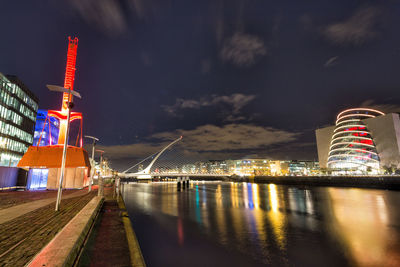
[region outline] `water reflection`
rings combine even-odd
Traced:
[[[158,225],[167,235],[176,235],[177,246],[183,249],[188,249],[192,243],[201,242],[209,244],[217,243],[224,249],[235,252],[261,264],[284,265],[296,263],[302,265],[324,265],[328,262],[333,265],[386,266],[400,266],[400,240],[399,225],[400,213],[397,207],[400,203],[400,193],[392,191],[356,189],[321,188],[302,188],[264,184],[212,182],[192,182],[188,189],[177,192],[175,183],[132,184],[124,187],[124,197],[129,213],[150,215]],[[198,239],[199,234],[207,239]],[[144,232],[152,230],[143,227]]]
[[[340,238],[344,246],[348,249],[357,265],[368,266],[400,266],[399,249],[398,225],[390,225],[389,212],[385,198],[386,192],[374,190],[367,194],[362,189],[343,189],[329,188],[328,191],[332,207],[332,228]],[[390,222],[394,224],[399,222]]]
[[[284,208],[284,198],[278,198],[277,187],[277,186],[273,184],[269,184],[268,187],[269,197],[271,208],[271,212],[268,213],[268,217],[270,220],[276,241],[280,248],[284,250],[285,244],[285,233],[284,229],[285,225],[285,217],[283,213],[279,210],[280,205]],[[281,203],[281,205],[279,202],[280,199]]]

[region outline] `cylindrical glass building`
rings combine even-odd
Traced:
[[[373,138],[371,133],[363,122],[364,119],[372,118],[385,114],[382,112],[377,110],[366,108],[354,108],[343,111],[337,115],[336,126],[333,134],[328,157],[328,168],[337,173],[352,173],[356,174],[379,173],[379,158]]]

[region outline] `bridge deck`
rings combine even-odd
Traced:
[[[151,173],[143,175],[144,174],[137,174],[135,173],[131,174],[127,173],[129,174],[121,174],[122,177],[129,178],[138,178],[146,176],[145,179],[147,178],[148,179],[156,177],[202,177],[228,177],[232,175],[228,174],[205,174],[185,173]]]

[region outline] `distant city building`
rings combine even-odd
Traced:
[[[269,161],[266,159],[242,159],[238,160],[226,160],[228,172],[231,174],[242,176],[266,175],[269,175],[270,171],[269,170]]]
[[[180,167],[167,167],[159,166],[154,169],[154,173],[169,173],[198,174],[235,175],[244,177],[245,176],[270,176],[307,175],[319,175],[319,163],[315,161],[284,160],[286,161],[263,159],[258,159],[244,158],[246,159],[230,160],[217,160],[199,161],[192,164],[185,164]]]
[[[318,150],[318,155],[321,169],[331,173],[342,174],[377,174],[382,173],[385,168],[400,168],[400,123],[399,114],[392,113],[386,114],[377,110],[366,108],[355,108],[346,110],[338,114],[336,122],[336,126],[327,127],[316,130],[316,135]]]
[[[301,161],[293,160],[288,163],[288,171],[289,175],[315,175],[319,174],[319,163],[314,161]]]
[[[186,173],[191,174],[197,173],[196,165],[194,164],[186,164],[182,166],[182,173]]]
[[[48,116],[48,111],[39,109],[37,112],[36,122],[35,129],[34,133],[33,146],[47,146],[57,144],[59,132],[59,121],[57,118]]]
[[[227,164],[225,160],[209,160],[206,164],[207,169],[208,173],[223,174],[228,173],[228,169]]]
[[[277,160],[273,161],[270,161],[269,163],[270,167],[270,171],[271,171],[269,175],[276,176],[286,176],[290,174],[290,170],[289,168],[291,161],[289,160]]]
[[[315,161],[295,160],[288,160],[282,161],[276,160],[272,160],[270,161],[269,162],[270,170],[270,174],[268,174],[274,176],[303,175],[318,175],[319,173],[319,163]]]
[[[38,108],[38,98],[15,76],[9,75],[5,76],[0,73],[0,166],[16,166],[19,161],[30,146],[32,145],[33,141],[34,128],[36,120],[36,115]]]

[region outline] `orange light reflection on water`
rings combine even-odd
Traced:
[[[400,259],[398,255],[398,251],[393,251],[392,246],[397,241],[392,239],[396,234],[393,228],[389,225],[388,210],[384,196],[373,190],[370,191],[358,189],[345,189],[329,188],[327,191],[330,197],[333,217],[331,221],[333,230],[339,237],[344,246],[349,250],[352,257],[357,265],[366,266],[400,266]]]

